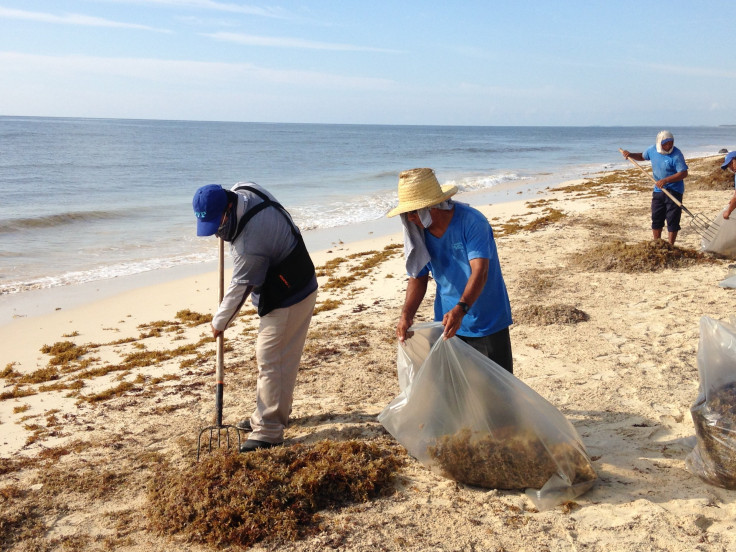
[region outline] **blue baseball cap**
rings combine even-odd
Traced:
[[[192,204],[195,215],[197,218],[197,236],[207,236],[214,235],[218,229],[224,212],[228,202],[227,192],[220,185],[214,184],[210,184],[199,188],[195,193]]]
[[[736,159],[736,150],[732,151],[726,155],[724,162],[721,166],[721,167],[724,171],[735,157]]]

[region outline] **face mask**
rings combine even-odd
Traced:
[[[234,203],[229,210],[225,221],[218,229],[215,235],[225,241],[230,242],[235,237],[235,233],[237,229],[237,220],[236,213],[237,203]]]

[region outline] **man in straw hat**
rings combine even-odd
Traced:
[[[651,161],[653,175],[657,182],[654,186],[651,207],[652,230],[654,239],[660,239],[665,222],[667,223],[669,244],[674,245],[680,226],[682,209],[661,190],[665,189],[681,203],[684,193],[684,180],[688,175],[688,167],[682,153],[674,144],[673,134],[666,130],[658,132],[655,144],[642,153],[633,153],[622,149],[622,154],[626,160],[630,158],[639,161],[647,160]]]
[[[450,198],[458,191],[456,186],[440,186],[433,169],[419,168],[402,172],[399,177],[398,191],[399,203],[387,216],[400,215],[404,229],[404,240],[407,272],[410,276],[403,308],[396,332],[400,342],[404,342],[415,315],[427,291],[430,271],[437,285],[433,317],[444,325],[444,339],[455,335],[513,374],[513,364],[509,328],[512,322],[510,304],[498,257],[491,226],[483,214],[468,205],[455,202]]]

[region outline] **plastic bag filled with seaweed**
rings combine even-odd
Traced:
[[[462,483],[488,488],[525,491],[540,511],[574,498],[592,487],[597,477],[583,444],[575,429],[558,409],[514,376],[458,338],[437,339],[416,373],[411,385],[399,394],[379,415],[379,421],[414,457],[434,471]]]
[[[404,391],[411,383],[419,368],[428,355],[432,346],[443,333],[445,327],[439,322],[426,322],[411,326],[407,333],[407,338],[403,343],[399,342],[397,354],[397,368],[400,391]]]
[[[699,389],[697,398],[691,407],[691,411],[696,433],[696,446],[686,459],[686,464],[689,470],[710,484],[728,489],[736,489],[736,321],[732,318],[729,323],[717,321],[708,317],[702,317],[700,323],[700,336],[697,357],[697,363],[699,375]]]

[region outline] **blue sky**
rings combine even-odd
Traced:
[[[736,123],[736,65],[732,57],[736,40],[732,1],[523,1],[456,1],[376,0],[244,2],[233,0],[0,0],[0,115],[97,117],[193,120],[344,123],[476,125],[712,125]]]

